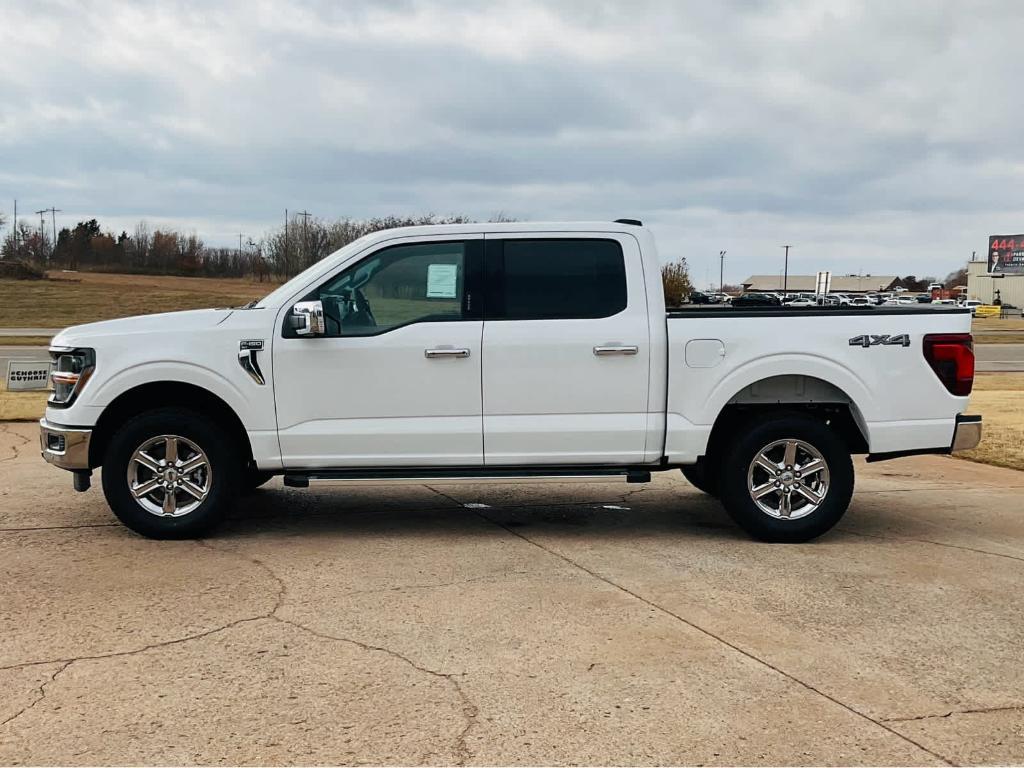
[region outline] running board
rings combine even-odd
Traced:
[[[487,482],[542,481],[582,481],[623,480],[628,483],[646,483],[651,481],[651,471],[620,467],[598,468],[570,467],[504,468],[500,467],[478,468],[395,468],[292,471],[284,474],[283,481],[286,487],[307,488],[311,481],[390,482],[414,482],[435,481],[467,483]]]

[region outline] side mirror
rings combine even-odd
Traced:
[[[298,336],[322,336],[325,332],[325,323],[322,302],[318,301],[305,301],[296,303],[292,308],[292,314],[289,321],[292,328]]]

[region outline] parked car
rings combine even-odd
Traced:
[[[928,304],[932,303],[932,298],[930,294],[922,294],[914,297],[917,303]]]
[[[913,296],[896,296],[886,301],[883,306],[912,306],[918,303]]]
[[[849,302],[851,306],[870,306],[873,304],[867,296],[856,296],[851,298]]]
[[[693,291],[690,295],[689,300],[691,304],[707,304],[711,303],[711,299],[706,293],[699,291]]]
[[[976,315],[977,308],[983,305],[982,301],[970,299],[960,303],[961,307],[969,309],[971,312],[972,316]]]
[[[719,498],[730,515],[754,537],[772,541],[805,541],[828,531],[844,514],[854,489],[853,453],[875,459],[973,448],[981,437],[980,417],[964,416],[974,375],[969,312],[960,309],[838,308],[804,323],[787,309],[685,307],[666,313],[656,245],[648,229],[629,223],[552,224],[515,222],[414,227],[379,231],[350,243],[267,295],[242,307],[149,315],[69,327],[51,341],[53,391],[39,429],[44,459],[73,473],[75,490],[88,491],[93,470],[102,467],[102,490],[114,514],[131,529],[152,538],[194,537],[208,532],[245,493],[279,474],[290,488],[317,482],[399,479],[585,477],[647,482],[653,472],[680,469],[695,486]]]
[[[814,307],[818,306],[817,300],[803,297],[799,297],[792,300],[785,305],[789,307]]]
[[[953,299],[943,299],[933,299],[930,303],[933,305],[952,305],[954,306],[958,303]]]
[[[735,307],[770,306],[781,306],[782,303],[778,296],[772,293],[749,292],[737,297],[732,300],[731,305]]]

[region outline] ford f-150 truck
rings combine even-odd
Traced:
[[[628,482],[647,482],[653,472],[679,469],[698,488],[719,498],[725,509],[751,536],[770,541],[806,541],[830,529],[846,511],[854,488],[853,454],[876,460],[918,453],[947,453],[976,446],[981,436],[980,418],[963,415],[975,375],[969,310],[941,307],[690,307],[666,312],[654,238],[638,221],[613,223],[464,224],[395,229],[368,235],[340,249],[263,298],[243,307],[140,316],[67,328],[52,340],[53,389],[41,427],[41,453],[51,464],[73,471],[76,490],[88,490],[92,470],[102,466],[102,489],[115,515],[132,530],[154,538],[195,537],[211,529],[239,495],[281,474],[286,485],[301,487],[315,480],[578,478],[620,476]]]

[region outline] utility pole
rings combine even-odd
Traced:
[[[18,244],[17,240],[18,234],[18,228],[17,199],[14,199],[13,225],[12,232],[13,256],[16,259],[18,255]]]
[[[295,214],[303,218],[303,248],[302,252],[303,260],[303,267],[309,266],[306,262],[308,255],[307,221],[311,214],[307,211],[304,210]]]
[[[44,239],[44,216],[48,209],[44,209],[35,212],[40,215],[39,242],[39,246],[40,256],[42,256],[42,247]]]
[[[40,215],[40,246],[44,238],[44,213],[51,213],[51,218],[53,238],[51,245],[50,257],[51,259],[55,251],[56,243],[55,212],[62,212],[62,211],[51,206],[50,208],[37,211],[35,212]]]
[[[285,236],[284,249],[284,265],[286,273],[290,269],[289,256],[289,250],[288,227],[289,221],[288,210],[286,207],[285,212],[285,227],[284,232]]]
[[[52,205],[49,211],[51,214],[51,220],[53,237],[52,248],[52,253],[55,253],[55,250],[57,242],[57,236],[55,224],[55,213],[63,211],[60,209],[55,209]]]
[[[242,242],[243,234],[239,232],[239,243],[238,252],[239,258],[241,261],[242,251]]]
[[[723,287],[724,285],[724,259],[727,252],[726,250],[721,250],[719,255],[720,257],[720,284],[719,293],[724,293]]]
[[[784,275],[783,282],[783,291],[784,297],[787,292],[788,284],[788,256],[791,245],[785,245],[779,246],[785,249]]]

